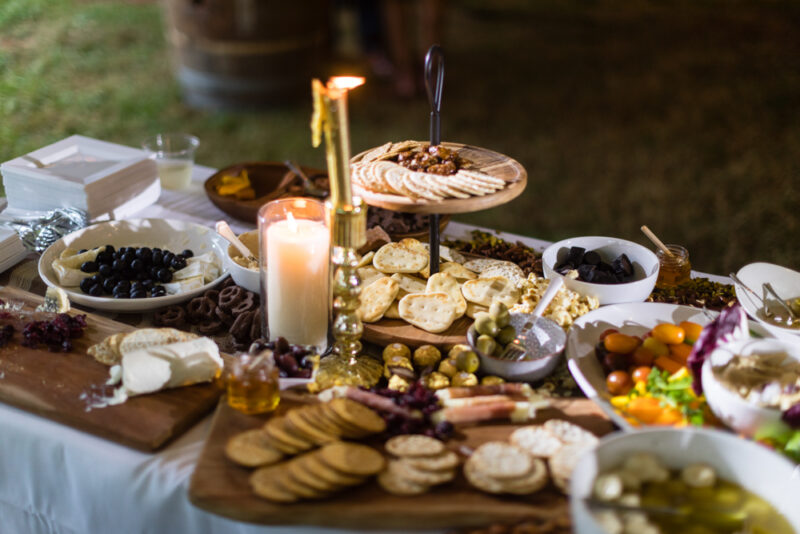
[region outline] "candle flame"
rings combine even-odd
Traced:
[[[327,83],[328,89],[348,90],[353,89],[364,84],[365,82],[365,77],[347,76],[337,76],[329,79]]]
[[[287,219],[290,231],[294,233],[297,233],[298,229],[298,225],[296,220],[292,213],[293,212],[287,212]]]

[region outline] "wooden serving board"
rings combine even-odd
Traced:
[[[489,495],[473,489],[460,472],[452,483],[433,488],[429,493],[415,497],[402,497],[389,494],[372,481],[324,500],[299,502],[291,504],[278,504],[259,498],[249,489],[248,478],[251,471],[233,464],[223,455],[226,441],[239,432],[263,425],[269,417],[244,415],[230,408],[223,397],[216,411],[209,436],[190,482],[189,497],[193,504],[208,511],[238,520],[271,525],[311,525],[352,529],[380,528],[404,530],[482,526],[492,523],[509,523],[532,519],[547,519],[569,517],[568,499],[551,485],[536,494],[522,497]],[[612,431],[611,423],[592,401],[585,399],[555,399],[553,407],[541,410],[534,424],[555,417],[572,421],[600,436]],[[446,445],[456,451],[463,445],[473,448],[489,440],[505,440],[518,425],[508,424],[487,424],[463,429]],[[282,400],[278,413],[298,404]]]
[[[217,384],[196,385],[132,398],[120,405],[87,411],[87,402],[80,396],[94,386],[102,386],[109,377],[108,367],[98,362],[86,353],[88,348],[113,333],[131,331],[134,327],[92,314],[87,314],[87,327],[82,337],[73,341],[73,350],[68,353],[49,352],[44,346],[34,349],[20,346],[21,333],[15,332],[12,343],[0,350],[0,401],[66,425],[145,452],[155,451],[187,430],[214,407],[222,392]],[[0,299],[25,302],[25,310],[32,310],[44,301],[42,297],[16,288],[7,286],[0,289]]]
[[[474,196],[464,199],[447,199],[440,201],[434,201],[422,199],[415,200],[404,196],[372,192],[353,184],[353,192],[362,198],[367,204],[397,211],[415,213],[439,213],[443,214],[464,213],[484,210],[504,204],[519,196],[525,189],[527,182],[527,172],[521,164],[512,158],[488,149],[450,142],[442,142],[443,146],[458,151],[459,155],[473,162],[480,171],[505,180],[508,184],[504,188],[492,194],[481,196]],[[369,150],[352,157],[351,162],[358,162]]]
[[[401,319],[383,319],[374,323],[364,323],[362,339],[369,342],[382,346],[397,342],[405,344],[412,348],[427,344],[448,349],[457,344],[467,344],[466,334],[473,320],[465,315],[458,319],[445,331],[437,334],[431,333],[414,326]]]

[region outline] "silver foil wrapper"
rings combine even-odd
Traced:
[[[47,212],[44,216],[30,219],[16,219],[6,224],[17,232],[25,247],[29,250],[41,253],[58,240],[68,234],[88,226],[89,222],[88,212],[75,208],[60,208]]]

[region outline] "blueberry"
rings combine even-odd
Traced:
[[[107,252],[113,255],[113,254],[115,251],[115,247],[109,244],[107,244],[105,250]]]
[[[162,249],[155,247],[157,248],[153,248],[152,251],[154,253],[159,252],[157,253],[161,253],[163,252]]]
[[[89,293],[89,292],[91,288],[94,284],[91,279],[90,277],[89,277],[82,279],[79,285],[80,289],[85,293]]]
[[[186,249],[180,253],[182,254],[181,255],[187,258],[193,257],[194,255],[193,251],[190,249]]]
[[[173,260],[171,264],[172,268],[175,270],[180,270],[186,267],[187,263],[186,260],[179,256],[176,256]]]
[[[137,274],[136,278],[138,281],[142,281],[150,279],[151,275],[146,271],[142,271],[138,273]]]
[[[159,267],[163,265],[163,255],[161,251],[160,250],[158,251],[154,251],[152,255],[151,260],[153,266]]]
[[[149,290],[153,289],[154,285],[154,281],[149,278],[147,278],[143,280],[141,285],[146,289]]]
[[[102,275],[98,273],[89,278],[91,279],[93,284],[102,284],[105,279]]]
[[[97,256],[95,260],[98,264],[108,264],[112,262],[113,260],[113,256],[111,253],[104,251],[105,252],[100,252]]]
[[[116,285],[117,281],[113,278],[108,278],[103,282],[102,286],[105,292],[108,293],[112,293]]]
[[[103,286],[100,284],[95,284],[90,287],[89,291],[89,295],[98,297],[103,295]]]
[[[125,265],[123,261],[120,259],[115,259],[112,264],[112,267],[113,271],[120,272],[124,269]]]
[[[123,255],[121,259],[126,265],[130,265],[131,263],[135,258],[134,254],[130,251],[126,251]]]
[[[98,268],[97,262],[93,261],[86,261],[80,266],[80,270],[83,272],[88,273],[97,272]]]
[[[127,280],[122,280],[117,283],[117,284],[114,289],[115,292],[120,291],[129,292],[130,290],[130,284]]]
[[[136,253],[137,258],[138,258],[145,261],[149,260],[152,256],[152,252],[150,248],[146,247],[142,247],[137,250]]]
[[[98,267],[98,270],[101,276],[107,277],[111,276],[113,272],[112,266],[110,264],[104,263]]]
[[[154,296],[158,295],[162,295],[166,294],[166,289],[164,286],[160,285],[153,285],[152,288],[152,292]]]
[[[127,267],[123,269],[122,274],[123,277],[128,280],[135,279],[136,275],[137,275],[136,271],[135,271],[128,267]]]
[[[171,265],[173,260],[174,260],[175,256],[172,252],[168,252],[163,255],[163,264],[165,267],[169,267]]]
[[[118,292],[114,293],[113,297],[119,299],[126,299],[130,298],[130,294],[126,292]]]
[[[138,290],[140,291],[132,291],[130,294],[130,298],[138,299],[139,298],[145,298],[147,297],[147,293],[143,290]]]
[[[137,280],[138,281],[134,281],[130,284],[130,288],[131,292],[133,292],[139,290],[143,288],[143,286],[141,282]]]
[[[136,271],[140,271],[144,270],[145,266],[144,262],[142,260],[137,258],[138,259],[133,259],[130,265],[133,270]]]
[[[161,268],[158,272],[157,277],[159,281],[166,283],[171,281],[172,279],[172,273],[166,268]]]

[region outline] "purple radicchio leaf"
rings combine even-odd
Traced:
[[[701,375],[704,362],[717,346],[738,339],[749,337],[747,318],[743,309],[738,304],[720,311],[719,316],[704,328],[694,345],[687,361],[687,365],[693,377],[692,387],[696,395],[700,396],[703,392]]]
[[[800,429],[800,403],[797,403],[789,408],[783,413],[781,418],[783,422],[784,422],[794,429]]]

